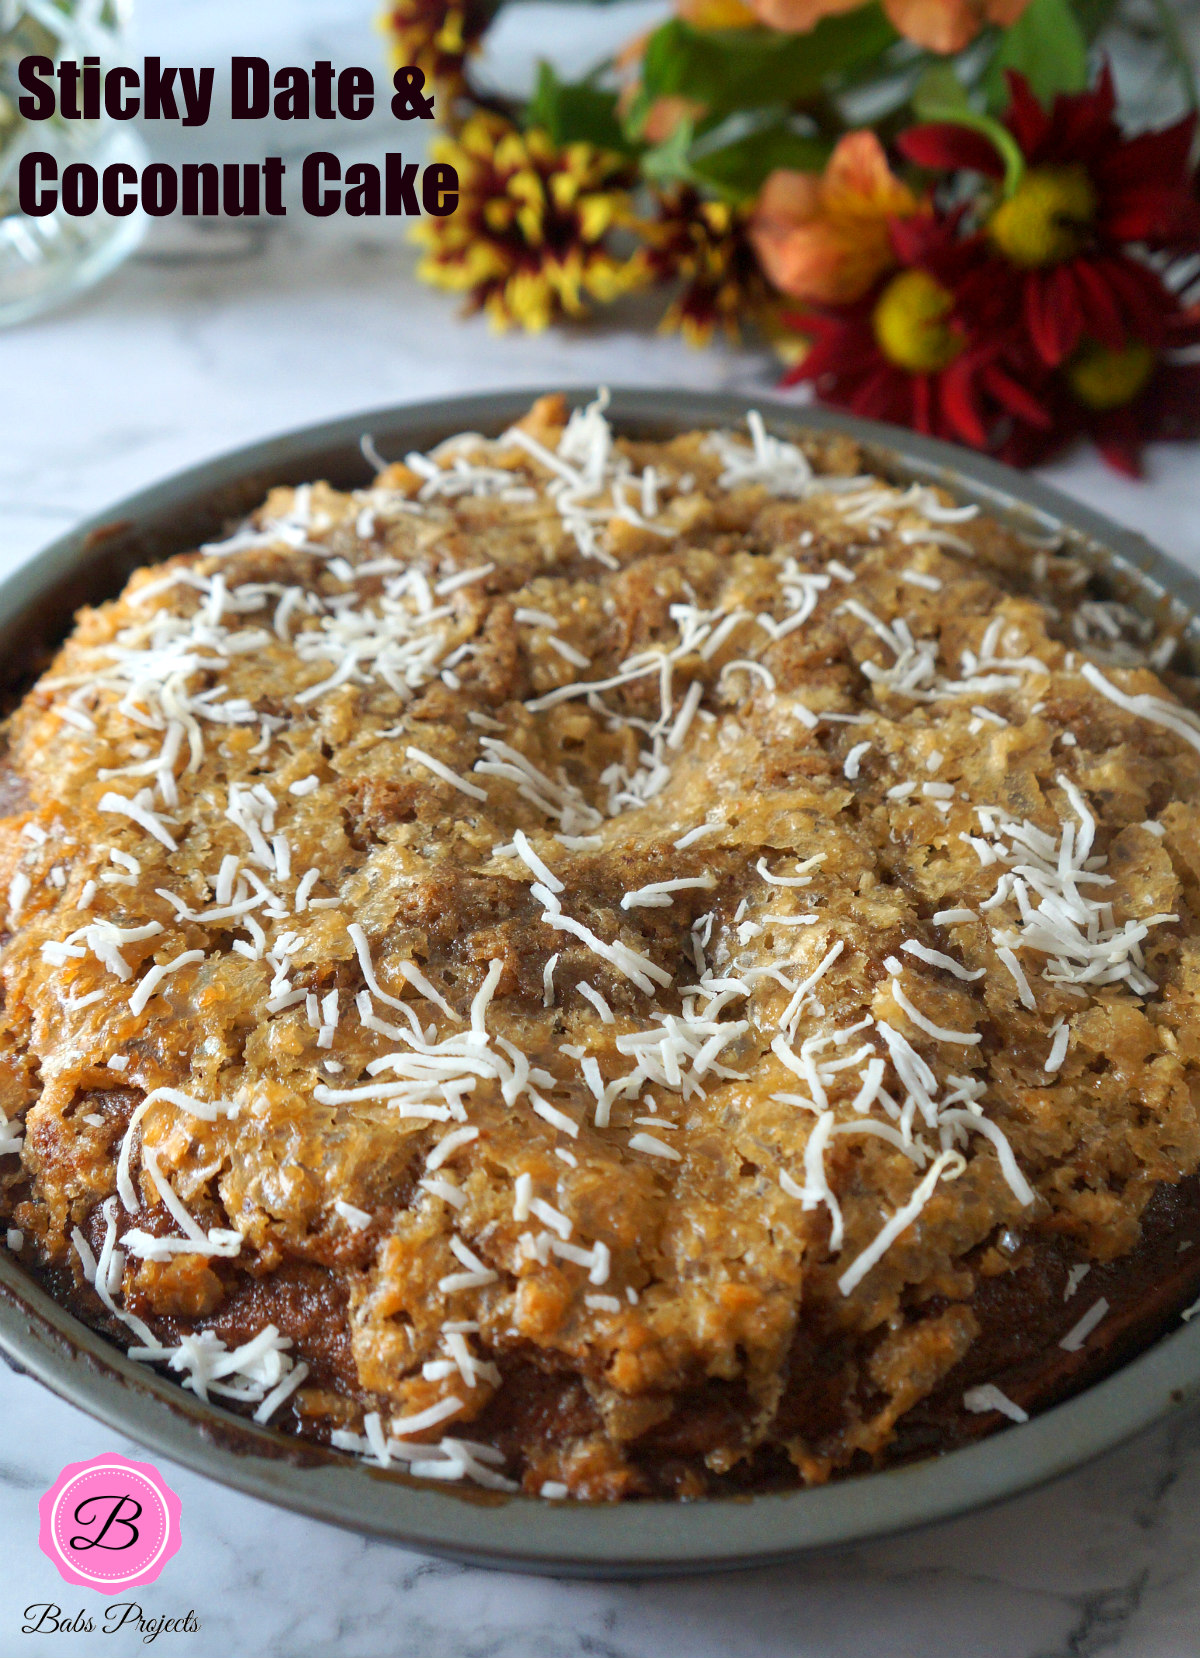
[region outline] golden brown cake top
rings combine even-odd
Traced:
[[[167,1359],[194,1387],[325,1422],[344,1446],[504,1486],[497,1452],[468,1438],[518,1352],[582,1380],[604,1427],[594,1444],[539,1451],[523,1481],[619,1495],[624,1450],[706,1381],[735,1382],[750,1403],[708,1460],[727,1467],[772,1435],[798,1319],[834,1337],[871,1334],[869,1382],[836,1454],[793,1431],[788,1450],[806,1479],[879,1446],[973,1342],[972,1296],[1036,1228],[1068,1235],[1097,1260],[1130,1248],[1151,1190],[1200,1164],[1196,1106],[1200,723],[1156,677],[1168,653],[1123,606],[1091,597],[1077,561],[1029,544],[934,489],[863,476],[852,444],[695,433],[660,444],[615,440],[598,405],[571,416],[552,398],[497,441],[467,437],[385,469],[369,490],[281,489],[230,539],[134,576],[119,599],[89,612],[11,721],[8,767],[26,802],[0,823],[0,893],[9,897],[0,1066],[18,1216],[44,1259],[85,1277],[144,1357]],[[355,1387],[341,1398],[273,1324],[236,1348],[217,1334],[222,1304],[292,1261],[324,1267],[345,1291]]]

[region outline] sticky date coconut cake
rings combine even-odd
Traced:
[[[1146,1340],[1194,1294],[1200,1055],[1200,721],[1161,679],[1170,651],[1132,611],[1092,594],[1083,567],[931,489],[872,478],[849,440],[699,432],[651,444],[614,437],[600,402],[572,415],[550,397],[496,442],[468,435],[383,469],[370,489],[280,488],[230,539],[137,573],[115,601],[80,614],[73,634],[9,721],[2,787],[0,895],[6,895],[0,1064],[7,1244],[71,1305],[199,1394],[386,1466],[552,1497],[680,1496],[809,1481],[944,1447],[1044,1404]]]

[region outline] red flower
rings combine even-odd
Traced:
[[[1057,375],[1054,391],[1056,425],[1065,433],[1078,430],[1090,437],[1110,466],[1133,477],[1142,476],[1141,447],[1151,440],[1175,440],[1200,437],[1200,361],[1181,360],[1173,354],[1176,348],[1200,344],[1200,305],[1185,310],[1177,307],[1169,321],[1168,351],[1158,353],[1138,341],[1117,351],[1086,341]]]
[[[811,337],[809,352],[784,378],[784,385],[808,381],[824,399],[864,416],[884,420],[988,451],[1021,465],[1041,457],[1054,442],[1051,414],[1039,391],[1048,373],[1016,330],[977,328],[961,309],[958,292],[991,257],[978,238],[958,239],[959,215],[893,221],[892,244],[901,268],[880,281],[868,296],[853,305],[809,309],[785,320]]]
[[[1196,121],[1193,115],[1163,130],[1125,139],[1114,118],[1115,90],[1107,67],[1093,91],[1057,98],[1050,113],[1042,109],[1022,75],[1009,73],[1010,105],[1003,120],[1025,158],[1025,173],[1013,194],[994,203],[979,235],[996,258],[959,297],[966,310],[979,303],[999,323],[998,307],[1007,294],[1043,362],[1052,367],[1063,363],[1089,340],[1114,352],[1137,340],[1158,351],[1166,346],[1178,304],[1159,272],[1129,250],[1132,243],[1171,258],[1200,252],[1200,205],[1188,153]],[[999,178],[1003,171],[1000,155],[982,134],[950,123],[913,127],[898,140],[904,155],[924,167],[966,169]]]
[[[1009,76],[1011,103],[1004,120],[1024,166],[1009,194],[987,188],[966,207],[889,221],[889,238],[898,263],[858,304],[810,310],[791,320],[811,337],[811,349],[787,381],[807,380],[830,402],[992,452],[1020,466],[1041,460],[1076,436],[1089,435],[1111,465],[1136,476],[1142,444],[1153,438],[1200,436],[1200,364],[1180,360],[1179,347],[1200,345],[1200,307],[1186,308],[1179,293],[1200,249],[1200,202],[1188,156],[1195,120],[1127,140],[1115,122],[1113,84],[1107,70],[1093,91],[1059,98],[1047,113],[1020,76]],[[969,171],[999,180],[1005,175],[1004,157],[981,131],[944,124],[913,128],[899,139],[904,154],[922,166]]]

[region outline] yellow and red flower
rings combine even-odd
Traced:
[[[389,42],[389,56],[393,67],[414,66],[424,71],[428,91],[435,91],[450,106],[467,91],[466,68],[467,58],[479,49],[480,42],[497,10],[496,0],[391,0],[378,16],[378,26]],[[445,118],[452,110],[441,107],[438,112]]]
[[[1177,302],[1162,275],[1142,254],[1143,248],[1168,258],[1200,252],[1200,203],[1189,155],[1196,119],[1191,116],[1165,129],[1126,139],[1114,118],[1115,94],[1107,69],[1093,91],[1058,97],[1049,113],[1042,108],[1021,75],[1009,75],[1011,103],[1004,119],[1024,158],[1024,172],[1013,194],[993,200],[979,235],[994,257],[979,273],[979,301],[998,325],[1001,299],[1008,297],[1042,360],[1051,367],[1066,363],[1087,339],[1117,353],[1134,341],[1158,351],[1165,347]],[[910,128],[898,141],[903,154],[921,166],[936,169],[968,169],[999,179],[1003,170],[999,154],[982,134],[954,124]]]
[[[680,285],[659,326],[665,332],[679,331],[690,345],[706,345],[719,328],[731,341],[739,340],[745,328],[764,318],[772,296],[747,237],[748,210],[723,200],[706,199],[688,185],[655,192],[656,216],[639,224],[646,264],[653,281]]]
[[[486,110],[469,118],[458,137],[436,140],[430,150],[435,159],[455,166],[459,180],[459,206],[451,216],[421,220],[412,235],[427,250],[417,273],[432,285],[465,295],[467,312],[483,310],[498,331],[514,326],[537,332],[559,317],[582,317],[592,301],[609,302],[647,281],[644,259],[613,250],[612,234],[634,223],[629,189],[634,177],[629,159],[583,142],[558,146],[537,127],[524,132],[502,117]]]

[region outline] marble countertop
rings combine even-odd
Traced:
[[[1200,1648],[1200,1414],[1185,1414],[1053,1486],[965,1520],[766,1572],[614,1585],[543,1580],[456,1567],[279,1512],[164,1463],[183,1504],[183,1549],[139,1599],[149,1614],[196,1611],[200,1635],[161,1635],[153,1649],[256,1658],[655,1658],[668,1648],[687,1658],[1153,1658],[1193,1658]],[[205,233],[160,224],[139,255],[95,295],[0,339],[0,571],[3,575],[77,519],[179,467],[281,429],[382,404],[497,386],[602,382],[766,390],[772,365],[745,352],[691,353],[677,341],[635,331],[637,315],[539,338],[502,338],[454,319],[451,302],[414,283],[411,251],[396,228],[288,217],[269,233],[234,226]],[[24,1606],[49,1599],[69,1611],[102,1599],[64,1585],[37,1547],[37,1500],[65,1463],[116,1450],[137,1458],[140,1450],[29,1381],[0,1368],[0,1656],[48,1647],[61,1655],[146,1651],[138,1638],[58,1635],[49,1644],[19,1633]],[[264,53],[275,62],[379,62],[366,0],[262,0],[251,17],[231,0],[142,0],[138,50],[160,51],[169,61],[218,62],[231,51]],[[1048,469],[1046,476],[1200,568],[1200,455],[1163,448],[1145,485],[1122,481],[1085,454]],[[383,147],[380,131],[332,140]],[[519,30],[508,61],[520,66]]]

